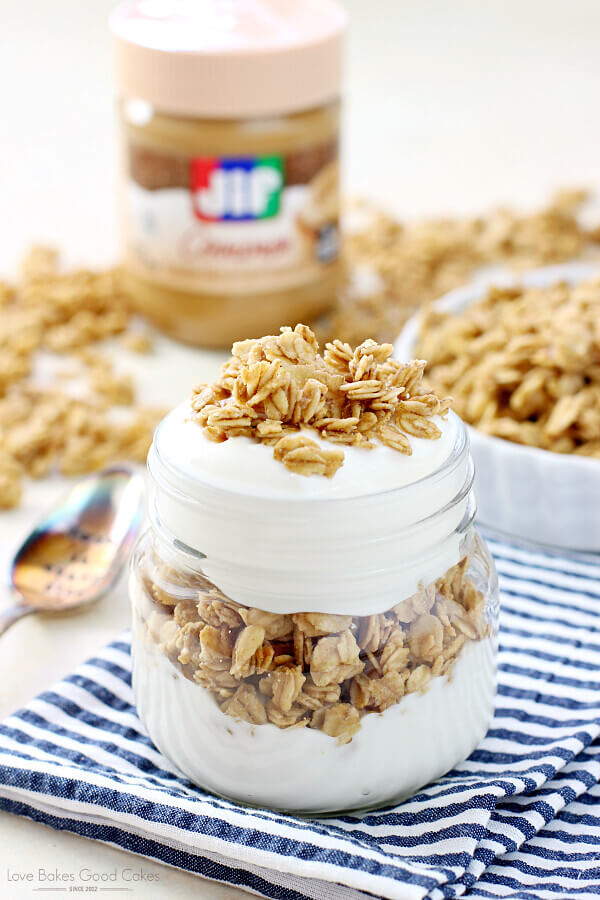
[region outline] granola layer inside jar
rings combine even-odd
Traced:
[[[410,694],[425,693],[435,677],[451,678],[456,661],[470,645],[491,637],[495,627],[495,609],[486,598],[491,590],[481,567],[470,563],[468,554],[441,576],[384,612],[363,616],[305,612],[282,614],[245,606],[226,596],[200,572],[184,571],[161,560],[154,549],[149,547],[139,556],[141,596],[135,613],[142,640],[153,644],[186,679],[208,692],[223,714],[256,725],[273,725],[280,729],[315,728],[343,744],[352,741],[366,715],[384,712]]]

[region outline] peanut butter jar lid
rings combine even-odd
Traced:
[[[342,39],[347,20],[346,13],[336,0],[128,0],[117,7],[111,15],[110,26],[114,40],[117,75],[121,96],[144,100],[162,112],[203,118],[243,118],[296,112],[323,104],[336,98],[340,92]]]

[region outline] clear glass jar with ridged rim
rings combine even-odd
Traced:
[[[134,690],[139,714],[155,744],[183,773],[202,788],[243,803],[311,815],[368,809],[399,801],[464,760],[484,737],[493,715],[498,613],[497,577],[492,559],[474,524],[473,471],[464,426],[452,416],[452,450],[435,470],[401,487],[351,497],[294,499],[235,492],[180,471],[161,452],[160,428],[149,457],[151,481],[151,527],[138,543],[129,578],[133,617]]]

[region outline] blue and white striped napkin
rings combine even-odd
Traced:
[[[500,575],[502,598],[499,692],[495,719],[484,742],[463,765],[404,804],[368,815],[310,821],[242,807],[200,791],[179,776],[146,738],[132,703],[129,638],[125,635],[51,690],[44,693],[0,725],[0,807],[214,879],[273,898],[325,900],[358,898],[368,894],[386,898],[506,897],[517,898],[598,898],[600,887],[600,562],[589,558],[565,559],[490,541]]]

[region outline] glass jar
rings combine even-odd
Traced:
[[[473,472],[464,425],[454,416],[451,452],[432,473],[391,490],[336,497],[284,497],[252,486],[240,491],[195,476],[168,456],[169,416],[158,429],[148,460],[151,479],[150,529],[140,540],[131,567],[130,592],[133,610],[133,683],[139,715],[155,745],[194,783],[217,794],[249,804],[314,815],[371,808],[401,800],[465,759],[485,735],[493,714],[498,607],[497,580],[493,561],[474,525]]]
[[[307,320],[327,310],[334,301],[340,273],[339,243],[339,186],[340,54],[346,15],[334,0],[317,5],[290,0],[211,0],[201,5],[181,0],[155,10],[142,2],[127,2],[117,9],[111,21],[115,42],[122,140],[120,206],[125,284],[135,307],[168,333],[185,342],[222,348],[241,338],[279,329],[281,322]]]

